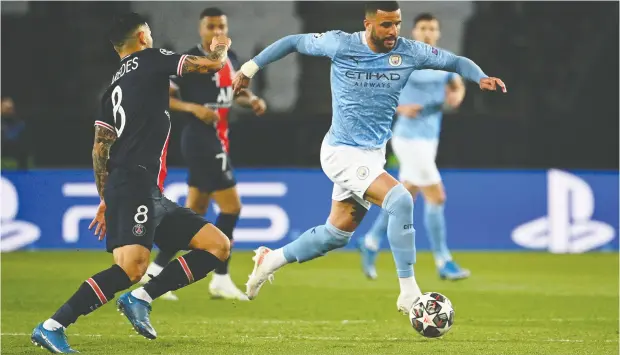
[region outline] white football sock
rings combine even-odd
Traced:
[[[153,262],[148,266],[146,273],[146,275],[151,275],[156,276],[160,274],[163,269],[163,267],[162,267],[157,264]]]
[[[43,328],[50,331],[54,331],[63,327],[60,323],[55,320],[50,318],[43,323]]]
[[[422,293],[416,281],[414,276],[410,277],[404,278],[399,278],[399,282],[401,291],[401,293],[415,295],[416,297],[421,295]]]
[[[131,295],[141,300],[148,302],[149,304],[152,303],[153,300],[149,294],[145,291],[143,287],[139,287],[141,288],[136,289],[131,292]]]

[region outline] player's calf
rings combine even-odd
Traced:
[[[197,233],[191,241],[189,247],[192,251],[182,256],[171,262],[162,270],[160,274],[153,278],[143,287],[133,291],[132,294],[136,297],[150,303],[156,298],[169,291],[173,291],[186,286],[203,278],[211,271],[218,266],[229,257],[230,251],[230,243],[227,237],[213,225],[207,224]]]

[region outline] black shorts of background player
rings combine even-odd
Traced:
[[[153,243],[163,247],[187,249],[191,251],[168,264],[162,272],[143,287],[121,295],[116,303],[131,323],[137,332],[152,340],[157,336],[149,320],[152,300],[169,291],[178,289],[201,279],[229,258],[230,241],[221,231],[198,215],[173,203],[162,194],[166,171],[166,154],[170,132],[169,99],[169,75],[177,74],[217,72],[225,64],[230,41],[225,35],[214,38],[209,56],[179,55],[163,49],[153,49],[150,28],[142,16],[131,13],[114,19],[109,38],[120,58],[120,67],[102,98],[101,113],[95,124],[95,141],[93,149],[93,161],[96,183],[101,202],[90,228],[96,226],[95,233],[101,241],[107,234],[107,250],[114,255],[114,265],[88,278],[56,313],[33,330],[31,340],[52,352],[73,352],[63,331],[81,315],[87,315],[112,299],[116,293],[139,281],[146,271]]]

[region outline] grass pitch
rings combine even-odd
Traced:
[[[456,253],[456,261],[472,270],[472,279],[456,282],[439,281],[431,257],[428,253],[419,254],[416,276],[423,291],[438,291],[449,297],[455,308],[455,323],[449,334],[439,339],[426,339],[414,332],[405,317],[397,313],[395,305],[398,287],[391,255],[385,252],[379,257],[379,280],[367,281],[361,273],[358,254],[351,252],[334,252],[323,258],[301,265],[292,265],[277,272],[274,283],[265,285],[257,299],[251,302],[235,302],[209,299],[207,279],[178,292],[180,302],[154,301],[151,319],[158,332],[158,339],[150,341],[136,335],[126,319],[116,312],[114,304],[109,304],[80,320],[68,330],[69,341],[75,349],[88,354],[438,354],[618,354],[618,304],[618,254],[555,255],[538,253]],[[101,252],[21,252],[2,255],[1,354],[45,354],[29,342],[29,335],[35,325],[50,316],[76,289],[84,279],[112,264],[111,255]],[[235,252],[232,264],[233,279],[240,285],[244,284],[252,266],[249,252]]]

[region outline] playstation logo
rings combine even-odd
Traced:
[[[40,228],[36,225],[32,223],[15,219],[18,213],[19,207],[19,198],[18,193],[14,185],[4,177],[0,177],[0,184],[1,203],[0,218],[0,252],[8,252],[20,249],[33,243],[39,239],[41,234]]]
[[[613,227],[603,222],[592,220],[595,206],[595,199],[591,188],[583,179],[566,172],[552,169],[548,171],[547,179],[548,183],[548,215],[523,224],[514,229],[512,233],[512,240],[517,244],[523,247],[533,249],[546,249],[553,253],[583,253],[601,247],[613,240],[615,232]]]

